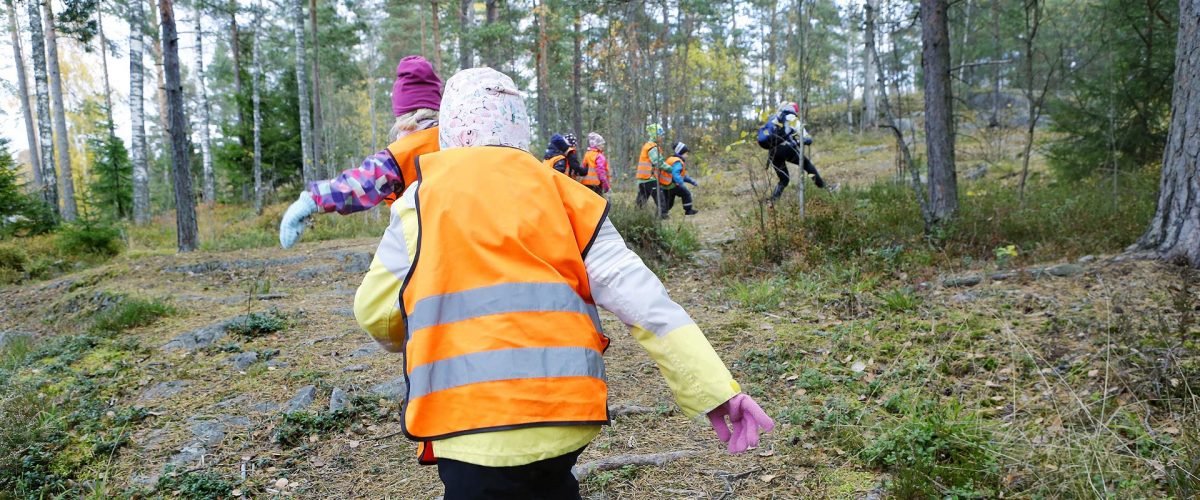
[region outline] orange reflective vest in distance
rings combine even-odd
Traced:
[[[454,148],[418,157],[415,202],[419,230],[413,264],[403,281],[400,300],[406,321],[405,370],[408,387],[402,418],[404,434],[421,443],[421,461],[428,464],[433,458],[429,441],[466,434],[536,426],[595,425],[607,423],[607,391],[602,354],[607,346],[591,294],[584,258],[608,210],[606,201],[580,184],[547,170],[528,152],[506,147]]]
[[[651,150],[658,147],[657,142],[649,141],[643,144],[639,158],[639,161],[637,166],[636,179],[640,181],[651,179],[653,176],[654,167],[649,155]]]
[[[567,173],[569,166],[566,162],[566,158],[565,154],[558,154],[547,159],[543,160],[543,164],[548,167],[556,171],[563,173]],[[563,170],[559,171],[556,167],[556,164],[561,161],[563,162]]]
[[[676,164],[681,164],[681,177],[687,177],[686,165],[682,159],[677,156],[673,156],[666,159],[665,162],[669,169],[659,169],[657,175],[659,184],[664,187],[670,187],[674,184],[671,172]]]
[[[579,180],[584,186],[601,186],[601,182],[596,169],[596,161],[600,154],[600,152],[596,150],[588,150],[585,154],[583,160],[583,166],[587,168],[587,174]]]
[[[438,136],[438,127],[432,127],[428,129],[413,132],[389,144],[387,148],[400,171],[402,182],[402,187],[395,190],[384,199],[384,203],[389,207],[417,177],[414,160],[417,156],[438,151],[440,148]]]

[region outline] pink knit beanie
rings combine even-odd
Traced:
[[[403,58],[397,66],[397,77],[392,88],[392,104],[394,116],[399,116],[417,109],[425,108],[439,111],[442,94],[442,81],[436,74],[431,64],[423,57],[414,55]]]

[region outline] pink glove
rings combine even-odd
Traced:
[[[759,444],[759,430],[766,432],[771,432],[775,425],[773,421],[751,397],[743,393],[739,393],[726,402],[709,412],[708,416],[715,432],[722,442],[727,442],[729,452],[733,454],[739,454]],[[727,415],[732,426],[732,434],[725,420]]]

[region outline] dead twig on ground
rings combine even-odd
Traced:
[[[700,454],[699,450],[686,450],[682,451],[637,455],[621,455],[603,458],[578,465],[572,468],[572,473],[578,481],[583,481],[595,473],[622,468],[628,466],[662,466],[679,459]]]

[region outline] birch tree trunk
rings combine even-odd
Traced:
[[[261,20],[261,5],[256,18],[252,50],[251,74],[253,118],[253,171],[254,193],[254,205],[256,214],[261,216],[264,196],[262,182],[261,149],[261,128],[262,124],[261,109],[260,86],[262,69],[260,65],[260,32],[263,28]]]
[[[50,103],[47,76],[47,65],[45,53],[45,40],[42,28],[42,18],[39,0],[26,0],[27,12],[31,34],[31,49],[33,64],[36,98],[38,137],[37,144],[40,148],[41,186],[42,199],[53,211],[56,215],[60,214],[58,200],[57,170],[53,153],[53,139],[51,130]]]
[[[1165,260],[1184,260],[1193,267],[1200,267],[1200,0],[1181,0],[1171,121],[1164,155],[1157,209],[1149,228],[1134,247],[1146,250]]]
[[[195,16],[195,64],[197,72],[197,89],[199,93],[200,131],[200,141],[202,160],[203,186],[203,202],[210,207],[215,204],[215,182],[211,152],[210,117],[210,110],[207,91],[203,57],[203,48],[202,5],[197,1]]]
[[[875,27],[873,22],[868,24],[864,36],[864,42],[867,48],[866,52],[863,57],[864,62],[863,97],[864,111],[860,121],[862,131],[875,127],[877,123],[878,112],[875,95],[875,90],[878,80],[876,67],[878,63],[875,55],[877,51],[873,50],[875,43]],[[878,10],[879,0],[866,0],[866,8],[875,14]]]
[[[958,209],[954,143],[954,128],[952,108],[952,94],[950,82],[950,59],[948,41],[947,0],[922,0],[920,11],[922,26],[922,65],[924,73],[926,142],[928,165],[930,215],[934,223],[948,221],[954,216]]]
[[[319,62],[319,42],[317,18],[317,7],[316,0],[310,0],[310,22],[313,35],[312,72],[312,103],[313,119],[312,123],[313,155],[313,166],[314,174],[323,178],[333,176],[325,171],[322,159],[324,155],[324,134],[325,130],[321,102],[321,92]]]
[[[57,34],[50,0],[41,0],[45,2],[42,13],[44,18],[47,65],[53,116],[55,147],[61,175],[60,185],[62,201],[62,216],[67,222],[75,221],[77,209],[74,194],[74,187],[68,137],[67,132],[61,76],[57,47]]]
[[[30,96],[21,43],[20,31],[17,20],[18,19],[14,0],[7,0],[6,5],[9,17],[10,34],[18,80],[18,89],[30,155],[31,172],[34,186],[39,189],[42,183],[41,176],[41,163],[38,153],[38,139],[35,130],[36,125],[30,104]]]
[[[305,183],[312,182],[317,180],[311,144],[310,107],[308,89],[308,78],[306,74],[307,66],[304,27],[304,0],[297,0],[295,6],[293,30],[295,50],[295,68],[298,92],[298,103],[300,118],[300,125],[302,156],[302,176]]]
[[[129,3],[130,44],[129,48],[130,60],[130,107],[132,131],[131,136],[131,150],[134,222],[139,225],[146,224],[149,220],[149,176],[146,157],[146,141],[144,123],[144,102],[143,98],[144,82],[143,47],[143,30],[145,25],[142,3],[138,0]]]
[[[237,0],[231,0],[229,5],[230,25],[230,50],[232,54],[234,87],[237,96],[234,100],[236,107],[236,139],[239,145],[244,148],[246,143],[245,130],[246,117],[240,100],[243,95],[243,84],[241,72],[242,62],[242,57],[240,49],[240,30],[237,15],[240,11]]]
[[[177,234],[178,251],[183,252],[195,251],[198,246],[198,232],[196,218],[194,195],[191,184],[189,139],[186,129],[186,120],[183,92],[180,73],[178,50],[179,43],[173,7],[173,0],[159,0],[163,45],[163,54],[170,129],[173,180],[176,210]]]

